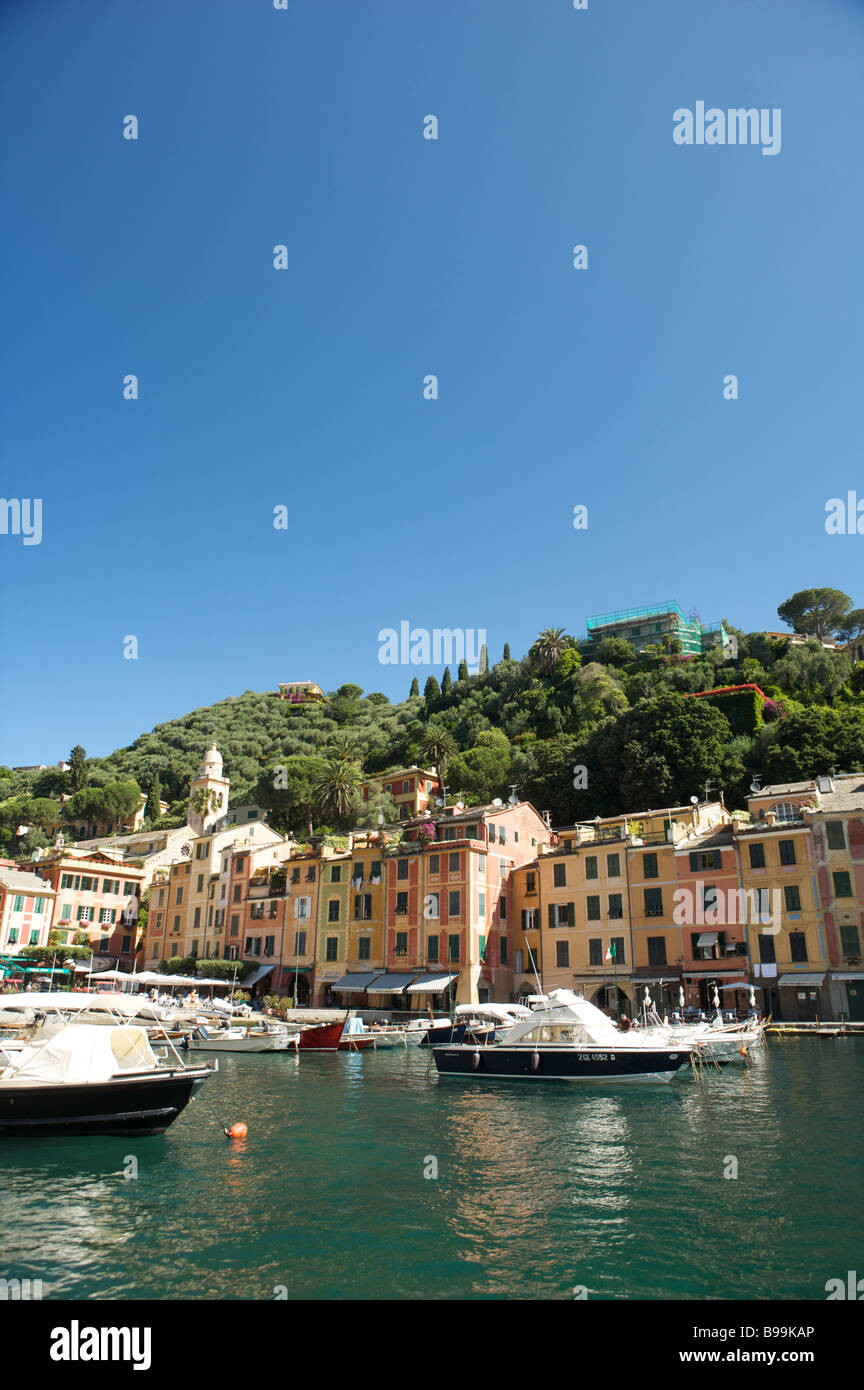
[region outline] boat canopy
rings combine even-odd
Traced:
[[[134,1026],[103,1027],[82,1025],[66,1029],[45,1041],[27,1046],[13,1060],[4,1074],[4,1078],[56,1084],[81,1084],[105,1082],[122,1072],[153,1069],[159,1066],[144,1029]]]
[[[468,1004],[460,1004],[455,1007],[455,1015],[468,1015],[481,1018],[489,1018],[499,1022],[511,1021],[515,1018],[533,1017],[532,1011],[521,1005],[513,1004],[481,1003],[476,1005]]]

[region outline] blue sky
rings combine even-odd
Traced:
[[[159,722],[228,696],[308,677],[330,690],[347,679],[402,699],[417,669],[379,664],[378,630],[393,626],[485,629],[493,661],[506,641],[520,655],[544,625],[583,634],[588,614],[668,598],[746,629],[779,628],[776,605],[802,586],[836,585],[864,605],[864,537],[825,535],[825,501],[863,487],[861,81],[864,9],[856,0],[593,1],[580,13],[566,0],[292,0],[284,13],[267,0],[152,0],[146,5],[10,0],[0,9],[3,269],[0,284],[0,444],[5,498],[42,498],[42,543],[2,534],[1,763],[56,762],[75,742],[102,756]],[[782,149],[674,144],[673,111],[705,106],[782,109]],[[588,531],[572,529],[574,505],[589,506]],[[573,245],[588,245],[588,270],[572,269]],[[122,399],[126,373],[139,376],[139,400]],[[125,115],[139,117],[139,140],[121,138]],[[726,374],[739,376],[739,400],[723,400]],[[423,399],[423,378],[438,375],[439,399]],[[421,135],[427,114],[439,118],[437,142]],[[288,270],[273,269],[275,245],[288,246]],[[138,637],[138,660],[123,659],[123,638]],[[288,530],[273,529],[275,506],[288,507]]]

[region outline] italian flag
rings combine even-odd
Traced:
[[[606,951],[604,958],[604,961],[612,961],[615,959],[616,953],[615,945],[613,943]]]

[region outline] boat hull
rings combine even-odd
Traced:
[[[420,1046],[435,1046],[447,1044],[461,1044],[466,1034],[470,1030],[471,1040],[483,1044],[491,1043],[494,1038],[496,1029],[492,1027],[485,1029],[474,1028],[469,1030],[469,1025],[465,1023],[449,1024],[431,1028],[424,1033],[419,1043]]]
[[[469,1045],[433,1047],[433,1054],[439,1075],[471,1080],[504,1079],[538,1081],[660,1083],[670,1081],[690,1056],[687,1048],[677,1052],[642,1048],[626,1050],[605,1051],[591,1048],[515,1047],[499,1044],[476,1047]]]
[[[187,1045],[189,1051],[225,1053],[261,1053],[294,1050],[296,1045],[293,1037],[264,1036],[266,1037],[225,1039],[214,1038],[202,1039],[190,1039]]]
[[[90,1135],[154,1134],[166,1130],[187,1105],[194,1092],[211,1073],[209,1068],[191,1068],[171,1072],[163,1076],[127,1077],[101,1083],[18,1086],[0,1086],[0,1138]]]
[[[315,1025],[304,1029],[300,1032],[298,1047],[302,1051],[328,1052],[365,1050],[373,1046],[374,1041],[371,1035],[356,1034],[352,1035],[347,1034],[343,1035],[344,1021]]]

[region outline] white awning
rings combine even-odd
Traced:
[[[718,932],[706,932],[699,935],[697,942],[697,947],[707,947],[716,945],[718,940]]]
[[[780,977],[778,983],[780,987],[794,987],[799,985],[814,986],[820,986],[824,981],[825,977],[824,973],[817,974],[813,973],[803,973],[799,974],[786,974]]]
[[[435,993],[447,988],[452,981],[458,978],[457,974],[437,975],[426,974],[416,978],[408,988],[408,993],[421,992]]]

